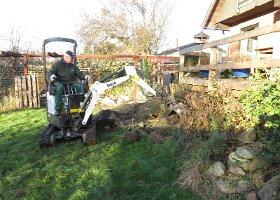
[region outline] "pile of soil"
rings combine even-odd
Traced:
[[[185,90],[184,93],[167,99],[163,99],[160,97],[154,97],[149,99],[143,103],[126,103],[112,109],[111,111],[113,115],[106,113],[106,116],[111,116],[110,124],[114,123],[121,128],[133,130],[135,129],[151,127],[156,128],[183,128],[186,133],[208,133],[217,130],[229,131],[229,129],[236,129],[236,127],[242,130],[241,123],[243,119],[245,119],[242,106],[232,95],[223,93],[202,91]]]

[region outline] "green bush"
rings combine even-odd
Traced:
[[[258,132],[259,139],[265,147],[261,155],[264,160],[269,163],[273,165],[279,165],[280,152],[279,154],[280,144],[279,145],[280,138],[280,133],[279,135],[280,126],[280,72],[275,73],[274,70],[274,74],[270,73],[266,76],[271,78],[262,81],[258,88],[253,90],[248,91],[242,98],[242,102],[245,106],[245,112],[248,119],[247,121],[248,125],[256,127],[259,129]],[[267,174],[274,173],[274,170],[269,170],[269,168],[266,172]]]
[[[262,82],[257,89],[251,90],[246,93],[242,99],[242,102],[245,106],[245,112],[251,123],[250,125],[259,125],[264,128],[279,129],[280,119],[280,72],[274,74],[273,78],[264,80]]]

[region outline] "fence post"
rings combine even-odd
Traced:
[[[179,83],[180,85],[183,81],[184,77],[184,72],[183,72],[185,60],[185,55],[180,55],[180,68],[179,72],[180,70],[179,75]]]
[[[18,77],[16,77],[14,78],[15,84],[15,92],[16,104],[16,108],[20,108],[20,107],[19,96],[20,98],[19,91],[20,91],[19,88]]]
[[[161,62],[160,60],[157,64],[157,71],[156,75],[157,79],[157,84],[158,84],[162,83],[160,82],[161,74]]]
[[[137,98],[137,85],[134,81],[134,88],[133,97],[133,101],[136,102]],[[135,58],[135,64],[134,64],[136,69],[138,69],[139,63],[139,58]]]
[[[31,77],[32,76],[29,75],[25,76],[26,82],[26,87],[27,101],[27,105],[28,109],[30,107],[32,107],[32,92],[31,88],[32,86]]]
[[[35,88],[33,84],[33,94],[35,99],[34,104],[35,108],[39,108],[40,104],[39,106],[39,100],[38,85],[39,87],[38,82],[38,77],[35,75],[31,76],[33,77],[33,83],[35,84]]]
[[[163,85],[164,73],[165,69],[164,60],[161,60],[160,63],[160,84]]]
[[[280,57],[280,46],[279,42],[275,42],[273,45],[273,52],[272,59],[279,59]],[[274,41],[279,41],[280,37],[280,32],[276,32],[278,33],[274,33]]]
[[[217,77],[221,76],[220,75],[220,71],[214,70],[209,70],[208,81],[208,90],[213,90],[216,86],[217,88]],[[210,58],[210,65],[219,64],[217,63],[221,62],[221,54],[220,50],[216,47],[212,47],[211,49]]]

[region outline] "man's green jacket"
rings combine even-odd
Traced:
[[[78,78],[82,80],[85,80],[85,74],[82,72],[80,70],[77,66],[71,63],[69,64],[67,63],[62,59],[53,64],[51,68],[48,72],[48,77],[49,77],[53,74],[55,74],[57,77],[57,81],[61,83],[66,84],[70,82],[75,82],[77,79]]]

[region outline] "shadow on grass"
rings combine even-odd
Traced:
[[[175,183],[178,176],[178,169],[182,163],[177,153],[178,147],[178,143],[168,138],[163,144],[155,144],[150,138],[144,138],[137,142],[129,143],[119,141],[118,151],[114,154],[112,162],[108,162],[109,178],[106,184],[97,188],[88,195],[89,199],[95,198],[96,199],[172,199],[199,199],[192,194],[182,190]],[[123,130],[114,136],[119,140],[123,135]],[[99,197],[96,193],[102,194]]]
[[[38,136],[43,129],[46,123],[44,110],[27,110],[13,113],[0,114],[0,118],[3,122],[0,126],[0,158],[1,162],[0,167],[0,199],[105,199],[198,199],[191,194],[184,191],[177,187],[174,183],[178,175],[176,170],[181,163],[180,159],[176,156],[177,143],[169,139],[162,144],[155,144],[149,139],[144,139],[136,143],[128,144],[123,142],[122,138],[125,131],[121,129],[116,129],[108,131],[100,131],[98,134],[98,145],[84,146],[81,137],[75,140],[63,141],[51,148],[40,149],[38,145]]]

